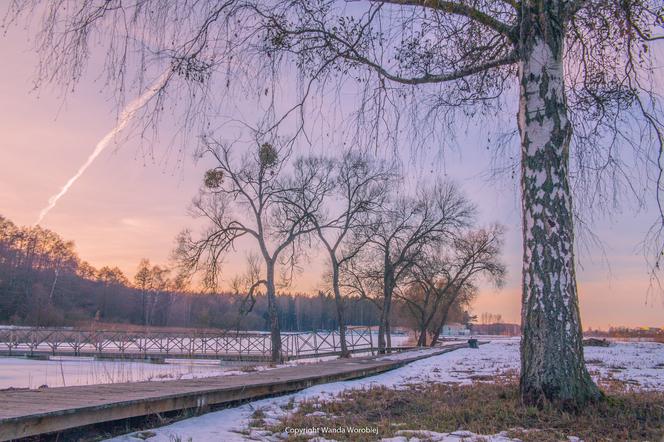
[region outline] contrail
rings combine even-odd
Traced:
[[[117,125],[100,140],[91,154],[78,170],[66,183],[57,194],[50,197],[47,205],[40,213],[35,225],[39,224],[49,212],[50,210],[54,208],[60,198],[65,195],[70,188],[82,175],[86,170],[110,143],[116,135],[123,130],[135,115],[164,85],[168,77],[169,71],[167,70],[154,82],[148,90],[139,97],[130,102],[121,112]]]

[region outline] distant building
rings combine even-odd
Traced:
[[[464,324],[456,323],[450,323],[444,325],[442,331],[442,336],[465,336],[470,335],[470,330]]]

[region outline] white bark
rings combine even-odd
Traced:
[[[577,404],[599,396],[599,392],[592,382],[584,365],[581,328],[574,263],[574,245],[572,204],[568,180],[569,145],[573,127],[567,117],[561,43],[539,36],[525,43],[525,56],[519,67],[521,86],[518,122],[521,136],[522,166],[523,264],[523,284],[522,317],[523,337],[521,347],[522,368],[521,388],[524,399],[531,403],[551,400]]]

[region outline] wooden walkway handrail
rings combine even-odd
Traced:
[[[0,328],[0,355],[9,356],[15,355],[94,356],[142,357],[241,358],[255,359],[268,358],[271,354],[271,342],[269,333],[224,331],[215,332],[191,330],[190,332],[178,331],[88,330],[60,328],[21,328]],[[297,358],[335,354],[341,350],[338,330],[332,331],[318,331],[282,334],[282,356],[285,360]],[[375,351],[370,327],[348,329],[346,336],[348,349],[352,352]]]

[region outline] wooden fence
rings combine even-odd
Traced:
[[[0,330],[0,355],[11,356],[37,356],[42,355],[65,356],[84,356],[134,358],[187,358],[236,359],[268,359],[271,353],[270,333],[250,332],[176,332],[154,331],[80,330],[57,328],[8,328]],[[284,359],[291,359],[340,354],[340,341],[338,331],[315,331],[302,333],[282,333],[282,355]],[[371,330],[367,328],[349,328],[346,334],[348,348],[352,353],[375,351]]]

